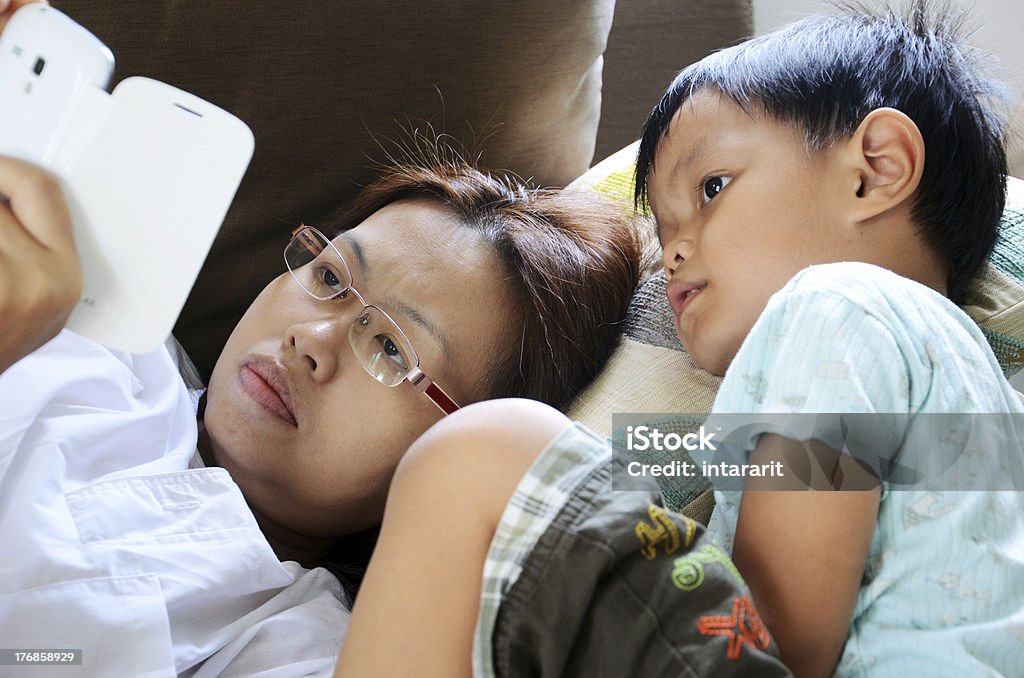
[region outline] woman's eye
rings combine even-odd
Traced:
[[[329,287],[333,287],[337,286],[340,282],[335,274],[329,269],[324,269],[322,278],[324,283]]]
[[[702,204],[707,204],[715,197],[731,182],[732,178],[725,176],[714,176],[706,178],[702,185]]]
[[[318,285],[328,292],[339,292],[346,286],[330,266],[320,266],[316,276]]]
[[[384,354],[397,365],[403,369],[409,369],[404,356],[396,343],[391,338],[386,335],[379,335],[378,337]]]

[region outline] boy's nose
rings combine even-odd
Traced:
[[[694,250],[695,244],[693,240],[688,238],[677,238],[672,241],[665,244],[663,251],[663,261],[666,271],[671,278],[674,275],[676,270],[688,257],[692,256]]]

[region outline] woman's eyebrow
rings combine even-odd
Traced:
[[[389,295],[387,302],[395,311],[405,316],[425,329],[435,340],[439,345],[446,361],[450,366],[452,363],[452,354],[450,341],[445,333],[435,324],[426,317],[417,309],[397,298],[392,295]]]
[[[368,275],[370,268],[365,253],[364,249],[357,239],[348,232],[341,233],[341,238],[350,246],[363,273]]]
[[[431,321],[414,307],[389,293],[386,303],[394,310],[424,328],[433,337],[440,347],[447,363],[451,365],[453,361],[451,343],[447,335],[441,330],[439,326]],[[350,248],[353,253],[360,268],[361,277],[368,278],[371,270],[363,246],[350,232],[341,233],[341,237]]]

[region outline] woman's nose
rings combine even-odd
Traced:
[[[348,328],[351,322],[351,317],[338,315],[318,318],[292,324],[286,330],[283,340],[285,354],[293,351],[293,357],[302,362],[301,366],[308,369],[315,382],[325,383],[331,380],[338,370],[341,353],[348,350],[347,345]]]

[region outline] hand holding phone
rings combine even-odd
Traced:
[[[0,374],[12,364],[51,339],[59,332],[78,300],[82,290],[82,276],[72,234],[70,215],[55,179],[43,170],[23,162],[0,156],[0,193],[9,197],[9,204],[0,206],[0,319]]]
[[[114,349],[143,354],[167,339],[252,157],[254,142],[251,131],[241,120],[209,103],[169,85],[141,77],[127,78],[109,94],[105,90],[113,68],[113,57],[101,41],[63,14],[45,5],[28,4],[14,14],[0,38],[0,153],[42,166],[54,174],[64,195],[81,264],[83,291],[67,321],[67,327]]]
[[[50,339],[58,333],[77,302],[82,290],[82,276],[73,238],[67,206],[53,176],[34,166],[0,155],[0,318],[5,319],[0,335],[0,372]],[[0,0],[0,35],[14,14],[23,6],[34,3],[46,4],[45,0]]]

